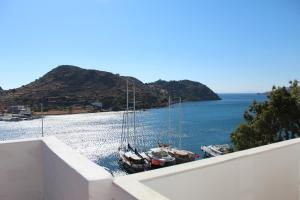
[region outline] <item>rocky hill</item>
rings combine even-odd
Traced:
[[[149,87],[154,88],[160,91],[165,91],[165,94],[172,97],[173,98],[177,98],[181,97],[182,101],[197,101],[216,100],[220,100],[220,97],[205,85],[201,84],[201,83],[188,80],[175,81],[171,81],[167,82],[167,81],[160,80],[155,82],[147,84]]]
[[[216,100],[220,99],[215,93],[203,84],[186,80],[182,81],[173,81],[169,82],[163,81],[158,81],[153,83],[145,84],[137,79],[132,77],[126,77],[102,71],[83,69],[75,66],[63,65],[52,70],[42,77],[29,84],[16,89],[7,90],[0,92],[0,106],[5,107],[18,104],[27,105],[38,111],[41,102],[46,110],[61,110],[72,107],[80,107],[84,109],[91,106],[92,102],[103,102],[103,109],[122,110],[126,102],[126,80],[129,80],[129,86],[131,90],[134,82],[136,92],[137,108],[144,108],[158,107],[167,105],[167,100],[169,95],[173,97],[181,97],[186,101],[211,100]],[[132,92],[129,98],[132,99]]]

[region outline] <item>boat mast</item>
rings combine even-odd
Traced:
[[[129,98],[128,83],[129,85],[128,80],[126,80],[126,119],[127,133],[126,132],[127,138],[127,143],[129,143],[128,138],[129,140],[129,126],[128,122],[129,123],[128,119],[129,115],[128,117],[129,107]]]
[[[169,95],[168,106],[168,141],[169,139],[168,145],[171,145],[171,112],[170,114],[171,110],[171,98]]]
[[[136,148],[136,107],[135,92],[135,84],[133,84],[133,108],[134,122],[134,131],[133,135],[134,139],[134,145]]]
[[[179,101],[179,118],[180,116],[179,123],[179,147],[181,150],[182,146],[182,136],[181,138],[182,130],[182,108],[181,101],[182,101],[180,96]]]
[[[125,123],[126,111],[124,111],[122,117],[123,117],[122,122],[122,130],[121,137],[120,148],[123,148],[124,147],[125,139],[125,132],[126,134],[125,129]]]

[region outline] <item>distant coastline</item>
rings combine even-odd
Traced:
[[[109,110],[104,110],[100,111],[89,109],[78,108],[74,108],[71,113],[69,109],[61,110],[51,110],[43,112],[44,113],[38,112],[34,112],[33,115],[39,116],[43,114],[44,115],[48,116],[55,115],[62,115],[79,114],[98,113],[116,112],[120,112],[124,110],[115,111]],[[219,93],[217,94],[221,96],[220,97],[224,96],[228,96],[232,95],[238,97],[236,98],[243,96],[248,97],[249,95],[260,96],[267,96],[267,94],[265,93],[260,93],[251,92],[247,93]],[[161,107],[156,107],[144,109],[138,109],[141,110],[158,109],[166,107],[167,106],[159,106]],[[185,102],[182,103],[204,102],[208,102],[206,101],[187,101]],[[214,100],[207,100],[210,101],[214,101]]]
[[[42,112],[38,111],[31,113],[35,116],[39,116],[43,115],[47,116],[60,115],[66,115],[79,114],[98,113],[118,112],[120,112],[125,111],[123,110],[99,110],[79,108],[73,108],[72,110],[65,108],[67,109],[61,110],[52,110],[44,111]],[[136,110],[138,111],[143,111],[151,109],[158,109],[162,108],[167,107],[167,105],[163,105],[161,106],[149,108],[140,108]],[[218,101],[216,100],[209,100],[205,101],[187,101],[183,103],[201,102],[214,101]]]
[[[57,115],[63,115],[78,114],[93,113],[104,112],[108,112],[106,111],[96,111],[81,109],[77,109],[75,110],[71,112],[70,112],[67,110],[51,110],[43,112],[33,112],[33,115],[35,116],[48,115],[46,116]]]

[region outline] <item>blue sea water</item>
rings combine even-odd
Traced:
[[[133,128],[130,129],[130,133],[129,140],[138,147],[147,149],[156,146],[158,141],[170,143],[174,146],[180,146],[184,149],[199,153],[201,145],[230,143],[230,134],[243,120],[243,114],[253,100],[262,101],[266,99],[266,95],[250,94],[220,94],[222,100],[218,101],[194,102],[189,102],[180,104],[175,104],[171,106],[170,113],[168,108],[151,109],[138,112],[136,120],[137,130],[137,134],[133,138]],[[109,112],[105,113],[79,114],[72,115],[50,116],[45,117],[44,122],[44,132],[46,136],[55,136],[79,152],[98,164],[107,168],[116,176],[126,174],[118,167],[117,156],[117,149],[120,144],[122,130],[123,112]],[[24,138],[41,137],[41,119],[36,120],[15,122],[0,122],[0,141],[13,139]],[[130,120],[130,127],[133,127],[133,120]]]

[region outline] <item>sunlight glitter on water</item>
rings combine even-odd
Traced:
[[[44,118],[44,132],[45,136],[54,136],[94,162],[106,168],[116,176],[124,175],[125,173],[118,167],[118,161],[117,150],[120,144],[120,140],[122,129],[123,112],[109,112],[105,113],[76,114],[72,115],[48,116]],[[200,146],[210,144],[220,144],[230,142],[230,134],[235,127],[243,120],[242,116],[244,111],[253,100],[258,98],[265,99],[265,97],[254,95],[254,94],[237,95],[224,95],[222,101],[198,102],[186,103],[182,104],[183,114],[181,137],[182,139],[182,147],[188,150],[196,153],[200,153]],[[168,109],[163,108],[159,109],[152,109],[138,113],[138,124],[144,126],[138,126],[137,131],[137,142],[141,147],[144,142],[145,149],[157,146],[158,137],[166,142],[166,137],[168,130]],[[15,122],[6,122],[0,121],[0,140],[6,140],[26,138],[41,137],[41,118],[36,120]],[[171,114],[171,128],[174,133],[179,132],[178,113],[175,106]],[[178,135],[171,134],[171,141],[176,147],[178,139]]]
[[[108,113],[103,113],[81,114],[72,115],[50,116],[46,116],[44,119],[44,136],[55,136],[74,149],[94,162],[98,162],[99,159],[109,157],[114,154],[115,154],[120,142],[120,138],[122,122],[122,112],[112,112]],[[41,119],[38,119],[30,121],[10,122],[0,122],[0,140],[22,138],[41,137]]]

